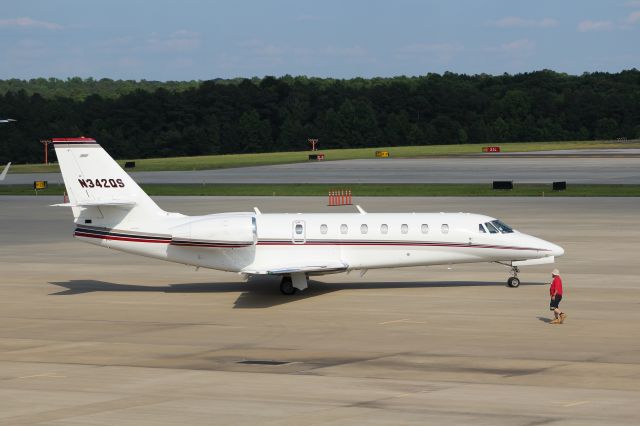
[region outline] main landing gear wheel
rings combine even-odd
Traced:
[[[280,286],[280,290],[282,294],[287,295],[291,295],[295,294],[297,290],[293,285],[292,278],[289,276],[284,276],[281,281]]]
[[[510,277],[507,282],[507,285],[510,287],[515,288],[519,286],[520,285],[520,281],[519,278],[515,277]]]

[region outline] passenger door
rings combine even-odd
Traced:
[[[305,221],[301,220],[296,220],[292,222],[292,242],[295,244],[304,244],[306,240],[306,232]]]

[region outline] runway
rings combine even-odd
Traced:
[[[195,184],[207,183],[214,184],[237,183],[397,183],[489,183],[495,180],[512,180],[519,183],[548,183],[554,181],[566,181],[572,184],[640,184],[640,156],[616,157],[585,157],[577,158],[535,156],[456,157],[401,159],[388,158],[384,159],[352,160],[300,163],[266,166],[194,171],[130,172],[131,176],[139,183],[152,184],[188,183]],[[8,174],[6,184],[32,184],[34,180],[47,180],[51,183],[62,182],[60,174]]]
[[[369,211],[468,211],[496,216],[523,231],[560,244],[567,252],[558,264],[566,284],[563,307],[570,317],[562,326],[548,325],[548,266],[523,269],[521,288],[506,288],[507,268],[490,264],[372,271],[362,278],[357,274],[316,277],[306,292],[294,297],[281,296],[274,279],[259,279],[244,283],[238,275],[190,268],[106,250],[74,240],[70,211],[46,206],[59,201],[57,197],[0,197],[0,424],[86,425],[229,424],[239,425],[322,424],[471,424],[475,425],[602,424],[635,425],[640,417],[640,289],[637,268],[639,198],[414,198],[361,198],[354,200]],[[248,197],[159,197],[160,207],[189,214],[246,210],[258,205],[263,212],[302,211],[331,211],[324,198]]]

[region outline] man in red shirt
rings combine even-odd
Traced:
[[[551,299],[550,306],[550,310],[554,312],[555,319],[550,322],[552,324],[562,324],[568,315],[562,312],[559,308],[559,304],[562,299],[563,291],[562,285],[562,281],[557,268],[552,271],[552,280],[550,288],[550,293]]]

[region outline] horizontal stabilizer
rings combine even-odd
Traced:
[[[51,206],[64,207],[95,207],[108,206],[128,208],[133,208],[136,204],[136,202],[131,200],[88,200],[84,201],[79,201],[75,203],[69,203],[55,204]]]
[[[342,272],[347,270],[348,266],[347,264],[340,262],[332,261],[330,262],[314,262],[313,264],[301,265],[294,265],[280,266],[270,265],[263,268],[248,268],[242,271],[243,273],[252,274],[256,274],[279,275],[297,273],[329,273]]]
[[[532,266],[537,265],[550,264],[555,263],[555,257],[553,256],[549,256],[547,257],[518,261],[512,261],[511,264],[513,266]]]

